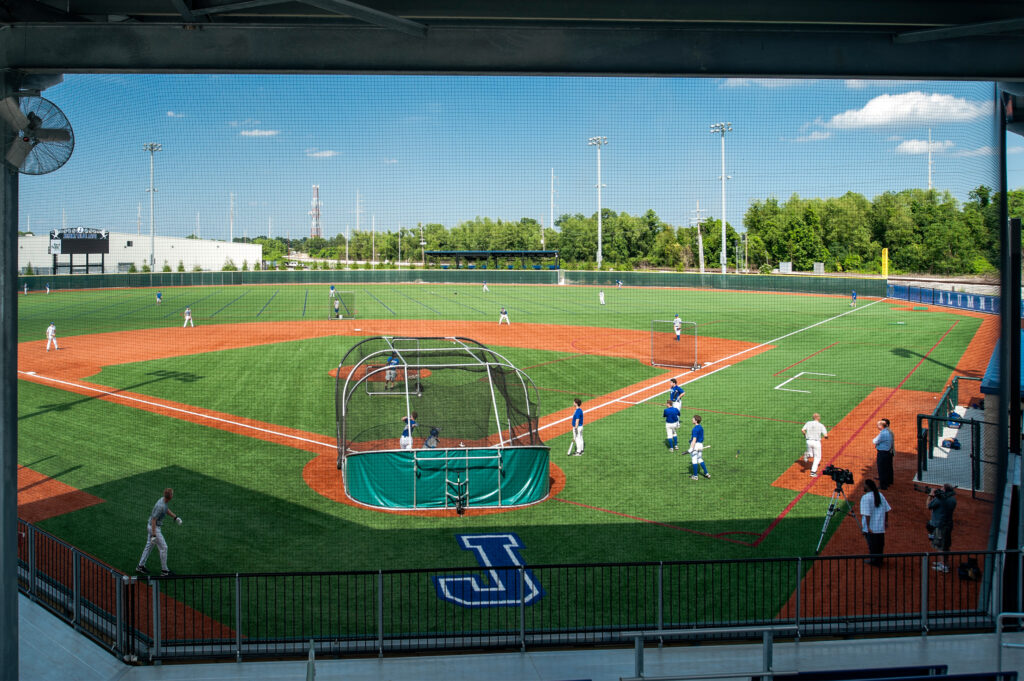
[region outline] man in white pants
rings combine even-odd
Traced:
[[[605,305],[605,300],[604,291],[602,290],[603,291],[599,291],[599,297],[600,305]]]
[[[806,441],[806,450],[802,460],[812,460],[812,464],[810,473],[810,477],[817,477],[817,472],[822,457],[821,440],[823,438],[827,439],[828,435],[826,427],[820,421],[820,414],[814,412],[812,420],[805,423],[801,430],[805,437]]]
[[[404,450],[412,449],[413,445],[413,430],[417,425],[416,420],[418,416],[417,412],[411,412],[411,418],[403,416],[402,421],[404,425],[402,433],[400,437],[400,448]]]
[[[49,353],[51,342],[55,350],[59,350],[59,348],[56,337],[56,329],[55,325],[52,321],[51,324],[47,327],[46,332],[47,343],[46,347],[46,351]]]
[[[194,327],[194,323],[192,317],[192,312],[190,307],[186,307],[184,311],[184,319],[183,328],[190,326]]]
[[[167,488],[154,506],[147,524],[147,541],[136,570],[139,574],[149,574],[146,564],[154,545],[157,547],[161,565],[161,575],[166,576],[174,573],[169,570],[167,560],[168,548],[161,529],[164,516],[169,515],[179,526],[183,522],[181,518],[170,510],[167,505],[173,498],[173,488]]]

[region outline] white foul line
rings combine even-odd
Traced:
[[[130,396],[93,387],[88,385],[57,379],[19,370],[20,374],[33,375],[40,379],[56,383],[92,391],[102,395],[128,401],[149,405],[157,408],[189,415],[208,420],[215,421],[284,438],[288,438],[329,448],[336,449],[337,445],[333,443],[326,443],[298,436],[271,430],[210,415],[191,411]]]
[[[817,375],[834,377],[836,375],[814,372],[808,372],[802,371],[773,388],[776,390],[796,392],[805,393],[809,394],[811,392],[807,390],[791,389],[781,387],[803,375]]]
[[[842,313],[780,336],[776,338],[745,349],[721,359],[709,362],[703,366],[707,367],[712,364],[724,362],[762,347],[767,346],[794,335],[864,309],[885,300],[884,298]],[[622,397],[613,399],[583,411],[586,413],[601,409],[617,402],[623,402],[629,404],[634,404],[624,399],[652,389],[657,386],[652,386],[647,388],[640,389]],[[571,415],[538,428],[538,431],[571,420]],[[682,384],[684,385],[727,368],[733,365],[727,365]],[[678,380],[681,377],[692,373],[696,370],[690,370],[674,377]],[[641,403],[653,399],[656,395],[641,400]]]

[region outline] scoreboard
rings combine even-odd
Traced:
[[[51,232],[49,252],[53,255],[102,254],[109,254],[109,231],[79,227],[66,230],[55,230]]]

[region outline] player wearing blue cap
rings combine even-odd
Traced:
[[[666,433],[666,437],[668,448],[674,451],[678,450],[678,430],[680,423],[680,411],[671,400],[666,401],[666,406],[663,411],[663,416],[665,420]]]
[[[710,479],[710,475],[704,462],[702,454],[704,447],[704,430],[701,424],[701,415],[693,415],[693,422],[694,425],[691,431],[691,440],[689,450],[691,457],[692,472],[691,479],[698,480],[698,474],[699,470],[703,470],[703,477]]]
[[[674,379],[670,379],[671,388],[670,386],[669,400],[676,409],[681,411],[681,397],[685,394],[685,390],[680,386],[678,384],[677,380],[673,378]]]

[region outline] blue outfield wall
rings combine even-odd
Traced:
[[[922,287],[890,284],[887,288],[887,297],[913,302],[995,314],[999,314],[1000,308],[1000,296],[966,293]],[[1024,303],[1022,303],[1021,316],[1024,317]]]
[[[280,270],[258,271],[110,274],[40,275],[18,277],[19,292],[27,283],[30,292],[44,290],[48,282],[53,290],[115,288],[161,288],[179,286],[275,284],[334,284],[340,287],[350,284],[379,283],[476,283],[553,285],[557,284],[614,287],[620,279],[626,286],[683,288],[846,295],[855,289],[861,297],[882,297],[887,295],[885,279],[869,278],[791,275],[651,272],[614,272],[549,270],[415,269],[357,270]]]

